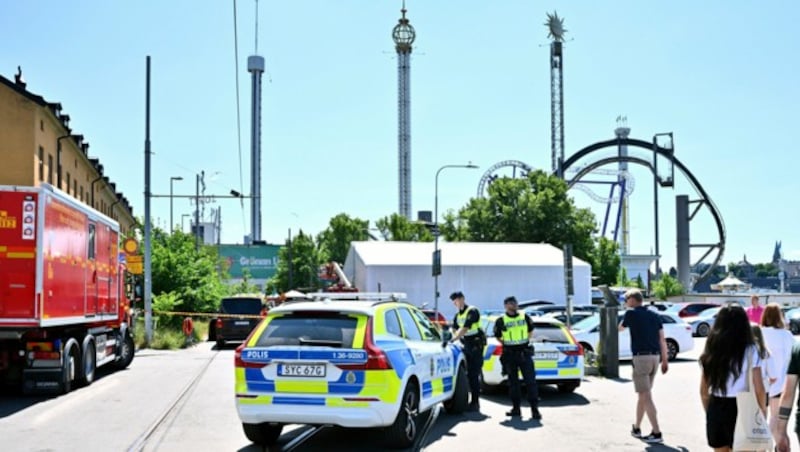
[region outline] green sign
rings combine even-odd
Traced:
[[[277,245],[219,245],[218,250],[220,257],[229,264],[228,273],[232,279],[242,279],[244,275],[244,269],[248,270],[251,278],[256,279],[267,279],[273,277],[277,270],[278,260],[278,253],[281,246]]]

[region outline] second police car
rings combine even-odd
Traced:
[[[532,317],[534,324],[534,336],[533,341],[536,378],[538,384],[555,384],[560,392],[569,393],[578,388],[584,376],[584,353],[582,347],[573,337],[564,324],[557,320],[545,317]],[[494,327],[496,320],[502,315],[483,315],[482,326],[487,336],[487,345],[484,351],[484,361],[482,371],[482,383],[484,391],[492,391],[498,388],[508,378],[503,374],[500,359],[502,352],[502,346],[494,335]]]
[[[408,303],[378,298],[375,294],[327,294],[322,301],[289,302],[273,309],[235,353],[235,394],[237,410],[247,438],[260,445],[275,444],[285,424],[331,425],[357,428],[384,427],[388,447],[405,448],[413,444],[420,430],[418,415],[443,401],[446,412],[459,413],[467,409],[468,389],[465,360],[460,348],[444,341],[438,330],[420,310]],[[330,299],[338,296],[351,299]]]

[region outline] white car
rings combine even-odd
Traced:
[[[721,308],[720,306],[703,310],[699,315],[690,317],[685,317],[682,319],[692,326],[692,332],[694,336],[704,337],[708,336],[709,332],[715,321],[717,315]]]
[[[669,360],[674,360],[678,354],[692,350],[694,346],[691,326],[675,314],[664,312],[657,313],[661,318],[666,338]],[[600,315],[595,315],[573,325],[572,333],[585,349],[589,351],[597,351],[600,335]],[[619,359],[628,360],[632,358],[630,343],[630,334],[627,329],[619,333]],[[621,321],[625,311],[620,311],[619,321]]]
[[[561,393],[570,393],[579,387],[584,375],[584,353],[582,347],[572,336],[567,328],[558,320],[546,317],[532,317],[534,324],[534,359],[537,384],[555,384]],[[491,391],[500,386],[507,378],[502,373],[502,367],[499,360],[502,350],[502,345],[494,336],[493,330],[496,321],[500,316],[483,316],[482,326],[487,336],[487,345],[484,350],[482,373],[482,382],[484,390]]]

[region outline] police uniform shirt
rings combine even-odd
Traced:
[[[463,309],[459,310],[459,312],[454,316],[453,320],[453,324],[457,325],[457,329],[464,328],[468,330],[476,323],[480,321],[480,315],[478,309],[470,309],[470,306],[465,305]],[[470,310],[467,312],[466,319],[463,325],[458,325],[458,319],[459,315],[463,314],[466,310]]]
[[[524,316],[527,325],[527,329],[528,333],[534,330],[534,324],[532,319],[528,315],[523,313],[517,312],[514,316],[507,313],[497,319],[495,323],[494,330],[494,335],[498,340],[502,340],[503,332],[506,328],[505,329],[504,317],[507,316],[511,318],[516,318],[521,315]],[[527,343],[523,345],[518,347],[526,347]]]

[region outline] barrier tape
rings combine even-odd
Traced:
[[[257,315],[245,315],[247,314],[239,315],[233,314],[211,313],[184,312],[168,311],[155,311],[154,309],[153,313],[160,315],[173,315],[195,317],[225,318],[246,318],[261,319],[265,316]]]

